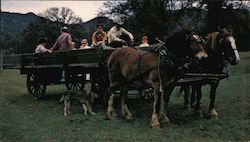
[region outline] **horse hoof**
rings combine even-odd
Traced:
[[[209,117],[210,115],[210,119],[217,120],[218,118],[218,114],[215,109],[212,109],[210,112]]]
[[[166,114],[161,114],[159,118],[160,123],[166,123],[170,121],[168,117],[167,118]]]
[[[166,119],[162,120],[160,120],[160,123],[166,123],[170,121],[167,117]]]
[[[198,110],[195,110],[195,115],[202,119],[204,118],[202,111]]]
[[[133,116],[131,115],[126,115],[123,117],[127,120],[132,120],[133,118]]]
[[[151,125],[151,128],[155,130],[156,130],[160,129],[160,124],[158,125]]]
[[[193,112],[194,110],[194,108],[190,107],[189,107],[185,110],[188,112]]]
[[[160,123],[158,117],[158,115],[157,114],[153,114],[151,119],[151,123],[150,123],[152,128],[155,129],[160,128]]]
[[[156,121],[151,121],[151,128],[154,129],[159,129],[160,128],[160,124],[158,120]]]
[[[115,120],[116,116],[117,116],[116,113],[112,112],[112,113],[107,115],[107,120]]]
[[[115,120],[115,117],[109,116],[107,116],[106,120],[111,120],[111,121]]]

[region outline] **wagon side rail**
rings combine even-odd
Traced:
[[[221,80],[227,78],[228,78],[228,74],[226,73],[184,73],[183,77],[180,79],[178,81],[176,85],[177,86],[185,84],[194,84],[201,83],[199,84],[205,83],[210,80]]]

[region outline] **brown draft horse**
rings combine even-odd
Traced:
[[[107,115],[108,119],[114,119],[116,115],[115,111],[113,107],[113,101],[115,90],[121,89],[121,114],[127,119],[132,118],[132,114],[129,110],[127,104],[127,100],[128,86],[132,84],[139,88],[144,87],[146,88],[151,86],[154,90],[154,94],[153,111],[151,119],[151,128],[159,128],[161,123],[169,121],[164,106],[164,93],[169,92],[171,93],[175,85],[180,76],[180,72],[178,69],[179,66],[174,56],[170,56],[170,51],[176,56],[181,57],[191,53],[185,51],[189,50],[192,51],[192,57],[203,58],[207,57],[207,55],[203,49],[203,44],[201,40],[197,34],[191,31],[183,31],[173,35],[168,39],[172,39],[171,42],[167,42],[168,51],[166,48],[159,47],[157,52],[153,51],[142,51],[127,47],[118,49],[112,53],[108,61],[108,67],[110,84],[108,96],[109,100],[108,101]],[[178,53],[175,49],[178,49]],[[204,53],[201,54],[202,50]]]
[[[205,49],[208,54],[208,57],[205,64],[201,67],[199,71],[201,72],[212,73],[222,73],[224,68],[228,65],[228,61],[231,65],[236,65],[240,62],[240,57],[236,46],[234,37],[232,35],[234,30],[230,27],[226,28],[220,29],[219,30],[218,32],[214,32],[207,34],[206,38],[208,41]],[[214,101],[215,103],[216,90],[219,84],[220,79],[219,81],[219,79],[217,78],[206,80],[200,84],[192,85],[192,89],[190,101],[191,108],[195,107],[194,108],[194,111],[198,113],[202,118],[203,116],[200,110],[200,102],[202,95],[201,89],[202,85],[208,84],[211,86],[210,91],[210,99],[209,114],[210,118],[214,119],[218,119],[218,114],[216,110],[215,111]],[[184,98],[185,102],[184,103],[185,107],[188,107],[189,101],[189,86],[182,86],[182,87],[184,91]]]

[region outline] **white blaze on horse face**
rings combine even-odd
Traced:
[[[239,63],[240,59],[239,52],[238,54],[237,48],[235,43],[235,39],[231,36],[226,38],[230,41],[232,49],[234,50],[234,52],[236,59],[236,63]]]

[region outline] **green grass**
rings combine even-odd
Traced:
[[[130,109],[135,117],[134,121],[129,122],[121,118],[111,121],[105,120],[105,112],[102,106],[98,105],[93,106],[98,115],[92,116],[84,116],[82,108],[77,102],[73,102],[71,110],[73,114],[67,117],[63,117],[63,105],[57,103],[61,93],[67,89],[62,85],[56,85],[48,86],[47,95],[49,96],[43,100],[35,100],[27,94],[26,85],[26,75],[20,75],[19,70],[5,70],[0,73],[0,141],[13,142],[17,141],[30,142],[54,142],[82,141],[86,142],[119,141],[134,142],[139,141],[146,142],[175,141],[179,142],[196,141],[198,142],[203,141],[249,141],[250,131],[250,64],[250,52],[241,53],[241,63],[236,66],[230,66],[229,71],[230,75],[229,79],[222,80],[218,89],[216,99],[216,107],[219,114],[219,120],[210,120],[206,117],[202,119],[195,117],[192,112],[188,112],[183,109],[183,98],[176,95],[177,89],[172,94],[168,110],[168,115],[171,120],[169,123],[163,125],[160,130],[152,130],[149,126],[150,118],[152,111],[152,102],[148,100],[130,99],[128,103]],[[201,101],[202,110],[205,116],[207,116],[209,99],[209,86],[203,87],[203,97]]]

